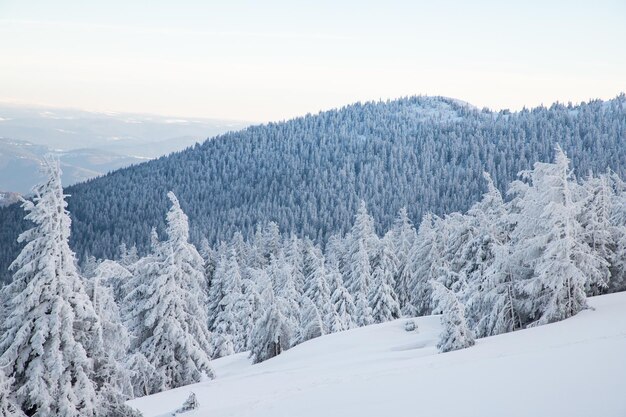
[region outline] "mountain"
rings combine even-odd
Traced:
[[[438,354],[435,346],[440,330],[439,316],[427,316],[414,319],[418,330],[408,332],[404,330],[405,319],[322,336],[299,345],[265,362],[253,366],[245,353],[213,360],[216,379],[132,400],[130,404],[142,411],[145,417],[166,417],[180,407],[192,391],[196,396],[200,407],[183,415],[190,417],[215,416],[263,417],[267,416],[330,417],[356,416],[371,417],[415,414],[436,417],[480,417],[520,416],[583,417],[591,416],[618,417],[626,415],[626,410],[621,381],[626,369],[623,353],[626,348],[626,292],[589,298],[590,309],[562,322],[476,340],[476,346],[453,352]]]
[[[41,179],[39,169],[41,159],[46,155],[51,154],[56,156],[60,159],[63,169],[63,183],[70,185],[89,179],[123,167],[144,162],[145,158],[132,157],[120,155],[108,151],[95,149],[77,149],[66,151],[53,150],[43,145],[37,145],[30,142],[4,138],[0,138],[0,190],[10,190],[24,194],[28,194],[34,184]]]
[[[4,137],[27,141],[52,148],[66,150],[83,148],[105,150],[120,154],[151,158],[157,157],[174,151],[183,149],[209,137],[228,131],[241,129],[250,123],[245,122],[222,120],[217,119],[181,118],[139,114],[108,112],[92,112],[80,110],[39,107],[22,107],[0,103],[0,137]]]
[[[0,191],[0,207],[7,206],[17,202],[19,199],[19,195],[18,193],[10,192],[4,192]]]
[[[199,242],[204,236],[214,243],[229,238],[238,230],[249,237],[259,224],[274,220],[282,231],[306,235],[323,244],[333,233],[347,231],[361,199],[366,202],[380,232],[388,228],[400,208],[406,206],[411,219],[417,224],[425,212],[440,214],[467,209],[484,191],[483,171],[488,171],[502,190],[521,170],[531,168],[534,162],[551,160],[555,144],[560,144],[570,158],[578,176],[585,176],[590,171],[603,172],[610,168],[626,178],[626,94],[609,101],[596,100],[574,106],[558,104],[518,112],[479,110],[465,103],[441,97],[410,97],[392,101],[360,103],[283,122],[255,126],[221,135],[174,154],[124,169],[67,188],[73,225],[71,245],[81,257],[88,253],[100,257],[115,257],[120,243],[136,244],[140,252],[146,252],[153,225],[162,233],[168,204],[166,194],[170,189],[175,192],[190,220],[192,240]],[[16,238],[24,226],[23,213],[16,205],[0,210],[0,246],[7,248],[0,253],[0,268],[4,269],[17,253]]]
[[[67,109],[36,108],[20,107],[0,103],[0,189],[27,194],[39,179],[37,167],[42,155],[50,153],[58,155],[64,167],[64,184],[69,185],[102,175],[110,171],[181,150],[214,135],[244,127],[248,123],[205,119],[181,119],[158,116],[118,113],[101,113]]]

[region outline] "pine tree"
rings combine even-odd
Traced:
[[[175,415],[178,414],[183,413],[199,408],[199,403],[195,394],[195,393],[192,392],[182,405],[182,407],[176,410]]]
[[[350,292],[354,299],[356,308],[354,320],[358,326],[363,326],[372,324],[373,320],[371,309],[368,298],[369,288],[371,281],[371,274],[369,256],[365,248],[364,242],[360,240],[356,241],[358,246],[357,250],[353,251],[350,266],[350,270],[349,281],[351,284]]]
[[[519,288],[524,297],[522,305],[523,320],[535,325],[548,323],[564,319],[574,315],[586,307],[585,289],[586,279],[581,267],[585,263],[591,264],[597,262],[597,257],[582,240],[583,230],[578,220],[579,208],[573,200],[570,181],[569,160],[559,146],[556,147],[554,163],[536,163],[533,171],[522,173],[528,184],[514,183],[514,189],[518,194],[519,219],[515,231],[517,256],[532,274],[519,280]]]
[[[325,262],[323,255],[317,248],[312,247],[307,251],[306,258],[306,262],[309,266],[304,289],[304,295],[315,305],[317,313],[322,317],[327,317],[331,310],[330,296],[331,296],[330,290],[327,282]],[[328,328],[324,325],[322,325],[323,332],[327,332]]]
[[[409,256],[409,261],[403,273],[403,279],[407,284],[410,304],[405,308],[405,314],[412,316],[419,316],[431,314],[431,308],[432,288],[429,283],[430,280],[437,278],[437,272],[444,256],[442,243],[439,233],[441,219],[431,214],[427,214],[423,218],[418,230],[417,236]]]
[[[292,234],[285,244],[285,250],[284,250],[286,261],[291,265],[293,272],[293,278],[296,289],[299,293],[303,293],[306,280],[304,273],[304,256],[302,247],[303,245],[301,240],[294,234]]]
[[[131,375],[131,381],[133,389],[133,397],[140,397],[161,391],[165,384],[164,375],[155,368],[141,352],[135,351],[127,357],[125,364]]]
[[[14,401],[11,395],[12,391],[13,379],[7,378],[3,371],[0,368],[0,416],[5,417],[26,417],[26,416],[17,405]]]
[[[401,313],[397,295],[394,289],[394,280],[393,275],[396,270],[397,258],[385,244],[381,250],[375,271],[373,275],[372,286],[370,289],[369,300],[372,310],[372,315],[374,323],[383,323],[400,317]]]
[[[301,320],[298,332],[297,341],[296,343],[301,343],[325,334],[323,321],[318,309],[313,301],[308,296],[304,296],[301,303],[302,307]]]
[[[87,281],[86,289],[99,320],[101,332],[98,339],[99,343],[95,346],[94,377],[98,384],[99,390],[99,404],[97,416],[111,416],[118,415],[125,409],[124,402],[133,398],[132,376],[125,366],[124,362],[130,347],[130,338],[127,330],[122,321],[119,309],[114,299],[113,288],[117,276],[116,271],[127,271],[114,261],[107,260],[98,264],[93,273],[93,277]]]
[[[588,245],[595,256],[585,262],[581,263],[581,268],[586,277],[586,294],[591,295],[598,295],[608,290],[611,274],[610,269],[610,262],[614,257],[613,249],[615,245],[612,232],[611,217],[613,210],[613,193],[608,175],[602,175],[598,177],[590,175],[583,184],[582,188],[584,192],[581,214],[581,225],[583,229],[583,240]]]
[[[510,269],[514,266],[511,264],[510,247],[508,243],[502,243],[493,248],[494,260],[490,267],[485,272],[485,276],[469,287],[470,291],[467,295],[466,313],[468,317],[468,322],[477,337],[485,337],[509,332],[520,328],[522,324],[519,315],[520,310],[517,287]]]
[[[474,337],[466,322],[465,317],[464,306],[453,292],[437,281],[431,280],[431,284],[433,288],[433,298],[437,306],[436,310],[442,312],[441,322],[443,327],[437,347],[441,353],[448,352],[473,346],[475,344]]]
[[[390,246],[392,253],[397,257],[397,264],[393,276],[395,284],[394,289],[398,297],[399,304],[402,311],[410,310],[409,305],[409,295],[408,282],[406,281],[407,275],[403,273],[407,266],[411,249],[415,241],[417,234],[408,216],[405,206],[399,212],[395,222],[391,230],[387,233],[384,245]]]
[[[617,174],[612,173],[611,178],[614,190],[612,198],[612,209],[610,217],[611,227],[611,234],[614,245],[613,254],[609,260],[611,267],[611,278],[609,284],[609,291],[621,291],[626,290],[626,182],[622,181]]]
[[[267,270],[269,279],[271,280],[277,300],[277,302],[281,309],[281,314],[284,316],[286,325],[290,327],[289,334],[294,335],[300,323],[300,306],[299,301],[302,295],[296,289],[291,266],[287,262],[283,252],[279,251],[276,257],[271,255],[270,263]],[[284,338],[282,342],[287,342]],[[289,343],[294,341],[292,338]]]
[[[156,245],[157,252],[144,267],[143,276],[134,291],[127,296],[127,300],[136,302],[132,309],[134,345],[136,351],[143,354],[154,367],[161,383],[157,390],[169,389],[200,381],[203,375],[212,377],[213,373],[210,362],[210,334],[207,328],[207,319],[204,307],[206,305],[203,262],[195,247],[189,243],[189,231],[187,218],[173,193],[168,193],[172,206],[167,215],[167,240]],[[154,390],[154,384],[150,384],[150,388]]]
[[[215,320],[213,329],[214,333],[214,357],[226,356],[244,350],[247,337],[241,321],[244,315],[242,311],[246,309],[245,302],[242,291],[242,283],[241,272],[236,251],[231,248],[231,253],[225,269],[223,277],[219,280],[223,288],[224,295],[219,303],[219,309]]]
[[[46,159],[42,163],[47,180],[34,188],[34,201],[23,201],[23,207],[28,213],[25,218],[34,223],[33,227],[20,235],[19,241],[26,243],[20,254],[10,267],[15,271],[12,283],[2,289],[7,309],[0,333],[0,361],[8,377],[14,380],[16,402],[19,407],[30,415],[37,417],[57,416],[66,417],[95,415],[98,401],[96,393],[97,386],[93,380],[92,354],[91,347],[99,337],[100,327],[97,316],[87,295],[75,265],[75,257],[69,246],[70,220],[61,183],[61,171],[58,160]]]
[[[355,327],[356,308],[352,297],[349,292],[345,287],[340,273],[337,266],[331,266],[329,274],[330,279],[334,281],[334,290],[331,296],[331,302],[332,308],[326,320],[326,326],[331,333],[350,329]]]
[[[208,292],[207,311],[208,309],[208,326],[213,332],[215,329],[215,324],[220,310],[220,306],[224,297],[226,294],[225,290],[226,286],[226,270],[228,263],[228,258],[223,252],[218,258],[209,287]]]
[[[278,355],[289,348],[292,342],[294,329],[288,317],[284,314],[287,307],[285,300],[280,297],[275,296],[272,284],[268,282],[267,286],[262,293],[263,302],[266,307],[262,316],[258,321],[255,326],[252,333],[250,348],[250,355],[254,363],[258,363],[266,360]]]

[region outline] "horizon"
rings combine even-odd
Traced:
[[[164,118],[173,117],[189,119],[184,121],[194,120],[203,121],[242,123],[247,123],[250,125],[261,125],[269,123],[279,123],[311,115],[315,115],[326,112],[331,111],[358,104],[391,102],[405,99],[422,97],[447,99],[456,101],[470,106],[480,110],[485,108],[492,112],[506,111],[507,110],[516,113],[525,109],[530,110],[537,108],[548,108],[556,104],[579,106],[583,104],[598,100],[605,102],[612,101],[625,94],[626,91],[621,91],[607,98],[591,97],[579,101],[565,100],[558,100],[547,103],[541,103],[532,106],[528,105],[523,105],[518,108],[512,108],[506,107],[496,108],[485,106],[478,106],[473,103],[457,97],[452,97],[437,95],[425,95],[421,94],[407,95],[382,99],[361,100],[343,104],[335,107],[322,109],[317,111],[294,115],[288,118],[262,121],[205,117],[187,116],[183,114],[165,114],[129,111],[105,110],[96,110],[83,108],[58,106],[42,103],[36,103],[20,102],[0,99],[0,107],[8,107],[14,109],[32,110],[37,109],[46,110],[69,111],[91,113],[110,117],[121,116],[134,116]]]
[[[69,0],[51,3],[7,0],[0,4],[0,36],[12,42],[0,42],[0,51],[6,60],[0,70],[0,100],[98,112],[114,112],[266,123],[341,107],[351,103],[384,100],[416,95],[441,96],[463,100],[479,108],[520,110],[556,102],[573,103],[595,99],[609,100],[626,89],[626,58],[619,53],[622,39],[626,38],[626,3],[606,0],[601,5],[556,1],[546,4],[536,1],[505,5],[488,0],[467,4],[459,1],[429,2],[394,1],[384,5],[348,1],[340,3],[324,2],[308,5],[277,1],[257,5],[238,2],[215,4],[186,0],[174,6],[142,0],[128,4],[120,0],[95,5]]]

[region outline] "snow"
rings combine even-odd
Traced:
[[[326,417],[418,415],[447,417],[478,416],[484,417],[549,416],[586,417],[590,416],[621,417],[626,416],[626,398],[622,392],[626,366],[626,292],[589,298],[590,308],[565,321],[477,340],[475,347],[439,355],[435,347],[440,329],[439,316],[417,317],[418,330],[406,333],[403,319],[324,336],[299,345],[268,361],[252,366],[245,353],[222,358],[212,362],[218,378],[130,401],[148,417],[164,417],[180,407],[193,391],[197,395],[200,408],[186,413],[185,417],[267,416],[278,417]]]

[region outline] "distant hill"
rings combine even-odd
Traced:
[[[221,135],[186,150],[67,188],[73,221],[72,245],[79,255],[114,256],[120,243],[136,244],[141,252],[148,247],[151,226],[157,226],[162,231],[168,206],[166,192],[173,189],[190,219],[192,239],[197,242],[204,236],[212,242],[230,238],[238,229],[246,236],[254,233],[257,224],[274,219],[285,233],[292,231],[322,242],[334,233],[345,231],[351,223],[360,199],[364,199],[380,230],[388,227],[401,207],[406,205],[410,216],[417,223],[426,211],[441,214],[468,208],[484,190],[482,172],[487,170],[502,189],[520,170],[530,168],[534,162],[552,159],[554,144],[559,143],[568,154],[577,175],[586,175],[589,170],[604,171],[609,167],[626,178],[626,96],[622,95],[610,101],[593,101],[575,106],[558,104],[518,112],[479,110],[465,103],[441,97],[411,97],[392,101],[360,103],[279,123],[271,123]],[[0,268],[5,268],[17,252],[16,236],[23,226],[21,210],[14,206],[0,210],[0,246],[7,248],[0,255]]]
[[[56,155],[60,159],[63,170],[63,183],[69,185],[86,180],[129,165],[145,162],[147,158],[130,157],[103,150],[93,149],[78,149],[66,151],[53,150],[43,145],[37,145],[30,142],[4,138],[0,138],[0,190],[10,190],[24,194],[28,194],[34,185],[40,179],[39,166],[42,157],[48,154]]]
[[[56,109],[33,107],[18,107],[0,103],[0,189],[27,194],[38,179],[38,162],[43,154],[52,153],[58,155],[64,167],[64,181],[67,186],[114,170],[181,150],[216,134],[245,127],[248,123],[205,119],[181,119],[158,116],[117,113],[101,113],[67,109]]]

